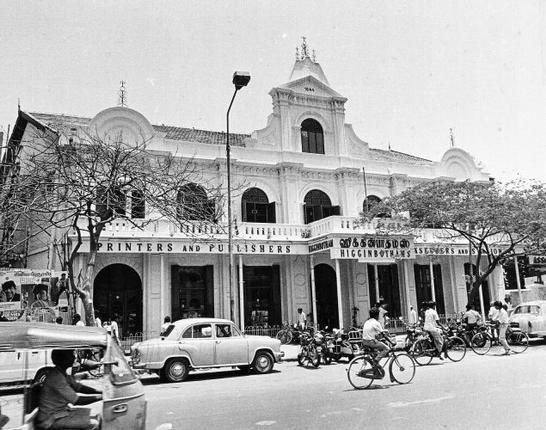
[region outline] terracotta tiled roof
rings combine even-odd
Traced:
[[[160,133],[164,133],[167,139],[210,144],[225,145],[225,132],[220,132],[203,130],[191,128],[187,128],[161,125],[152,125],[155,131]],[[58,114],[36,113],[29,114],[42,123],[54,129],[61,124],[67,127],[74,127],[87,128],[92,119],[89,118]],[[251,137],[247,134],[238,134],[230,133],[230,144],[234,146],[245,146],[244,140]]]
[[[423,164],[429,164],[433,163],[433,161],[412,155],[397,151],[389,150],[384,150],[380,149],[370,148],[370,151],[375,158],[380,160],[391,161],[407,162]]]
[[[169,139],[212,144],[224,145],[226,141],[226,134],[223,132],[219,132],[188,128],[160,125],[153,125],[154,130],[166,134],[166,138]],[[230,144],[234,146],[245,146],[244,141],[246,138],[250,138],[250,135],[244,134],[236,134],[230,133]]]

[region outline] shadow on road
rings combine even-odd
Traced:
[[[240,378],[256,376],[264,377],[266,375],[259,375],[254,373],[250,373],[238,370],[220,371],[210,372],[212,371],[194,371],[189,374],[187,379],[181,383],[186,384],[193,382],[209,380],[218,380],[230,378]],[[160,385],[164,383],[171,385],[178,384],[174,383],[162,382],[160,378],[152,375],[141,378],[142,385]],[[275,374],[280,373],[280,371],[274,369],[268,374]]]

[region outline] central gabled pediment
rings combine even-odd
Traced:
[[[343,96],[338,93],[315,77],[310,75],[287,83],[279,86],[278,88],[286,89],[294,91],[294,92],[308,96],[329,97],[342,98],[346,100]]]

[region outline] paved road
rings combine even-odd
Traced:
[[[546,427],[546,345],[534,344],[525,354],[508,356],[492,355],[481,357],[470,351],[461,363],[434,360],[432,365],[418,368],[413,383],[403,386],[392,384],[386,379],[363,391],[353,390],[345,376],[346,362],[313,369],[299,368],[296,362],[285,362],[276,366],[273,373],[266,375],[243,375],[233,370],[214,372],[194,372],[186,382],[175,384],[161,384],[158,379],[151,378],[145,381],[148,402],[148,422],[150,428],[164,422],[172,423],[174,429],[327,429],[381,428],[386,429],[542,429]]]

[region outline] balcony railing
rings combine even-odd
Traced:
[[[382,219],[373,220],[372,222],[360,223],[357,218],[342,216],[332,216],[307,224],[243,223],[234,223],[233,229],[234,239],[255,240],[304,241],[329,234],[376,234],[378,225],[390,221]],[[227,224],[215,224],[203,222],[188,222],[181,226],[166,220],[135,220],[131,222],[121,219],[109,223],[104,229],[102,237],[147,238],[200,238],[205,239],[213,237],[217,239],[227,239],[228,233]],[[455,239],[452,232],[438,229],[411,230],[416,242],[425,243],[463,242],[462,238]],[[82,232],[85,236],[85,222],[81,221]]]

